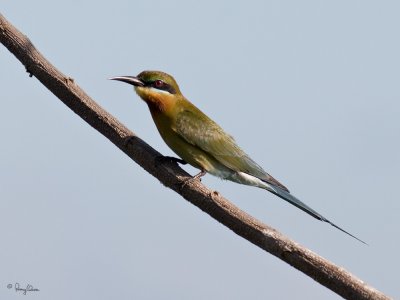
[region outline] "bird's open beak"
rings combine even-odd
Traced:
[[[136,77],[132,76],[119,76],[115,77],[109,78],[111,80],[115,80],[124,82],[130,84],[134,86],[143,86],[145,85],[141,80]]]

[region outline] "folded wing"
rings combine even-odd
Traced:
[[[178,113],[175,131],[188,142],[198,147],[212,156],[222,164],[231,169],[238,172],[242,172],[256,177],[272,185],[277,186],[288,192],[288,189],[266,172],[243,151],[236,143],[232,136],[226,133],[221,127],[194,106],[189,109],[185,109]]]

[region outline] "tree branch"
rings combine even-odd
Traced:
[[[219,194],[209,189],[198,181],[189,181],[182,189],[182,183],[191,176],[180,168],[176,163],[168,162],[160,163],[157,159],[160,154],[127,128],[90,98],[71,78],[66,76],[59,71],[38,52],[28,38],[20,32],[0,14],[0,41],[25,67],[30,76],[34,76],[67,106],[94,128],[107,138],[144,169],[159,180],[167,187],[178,193],[187,200],[242,237],[259,247],[284,261],[344,298],[351,299],[390,299],[388,297],[368,285],[348,272],[307,249],[290,240],[274,229],[264,224],[241,210]]]

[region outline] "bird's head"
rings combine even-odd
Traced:
[[[133,85],[137,94],[149,105],[150,109],[164,110],[173,105],[180,96],[182,96],[178,85],[173,77],[166,73],[159,71],[144,71],[136,76],[119,76],[111,78],[110,79],[124,82]]]

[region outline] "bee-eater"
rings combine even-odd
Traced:
[[[154,122],[161,136],[165,142],[182,160],[174,159],[178,162],[187,163],[202,171],[194,177],[198,178],[208,173],[218,177],[240,183],[265,189],[304,211],[317,219],[328,223],[345,233],[364,243],[359,239],[333,223],[292,195],[286,187],[266,172],[238,146],[232,136],[226,133],[220,126],[184,97],[175,79],[170,75],[160,71],[144,71],[136,76],[121,76],[110,78],[112,80],[118,80],[133,85],[136,92],[147,104]]]

